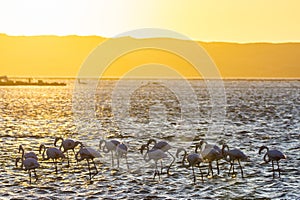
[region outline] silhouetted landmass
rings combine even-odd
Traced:
[[[94,48],[107,39],[97,36],[8,36],[4,34],[0,34],[0,75],[17,76],[30,76],[28,77],[38,76],[75,77],[82,64]],[[198,42],[206,50],[218,67],[221,74],[224,78],[300,78],[300,43],[280,43],[276,44],[270,43],[252,43],[246,44],[215,42]],[[178,64],[184,69],[186,68],[185,64],[178,60],[174,59],[173,63],[169,61],[171,57],[157,52],[149,52],[135,56],[128,56],[117,63],[123,71],[125,66],[135,65],[141,63],[149,63],[154,56],[156,62]],[[127,40],[133,40],[129,36]],[[116,75],[118,70],[115,70]]]

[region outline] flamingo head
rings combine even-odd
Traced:
[[[155,139],[149,139],[147,143],[147,147],[148,146],[152,143],[154,143],[154,145],[157,143]]]
[[[54,142],[54,146],[57,146],[57,142],[60,140],[64,141],[63,140],[63,138],[61,137],[56,137]]]
[[[143,154],[143,152],[145,149],[149,150],[148,145],[149,144],[143,144],[140,149],[140,153]]]
[[[41,144],[39,148],[39,153],[40,155],[43,148],[45,149],[46,148],[44,144]]]
[[[268,147],[263,145],[264,146],[261,146],[258,153],[261,154],[261,153],[264,149],[268,149],[266,150],[269,151]]]
[[[23,146],[21,145],[19,145],[18,153],[19,151],[19,154],[22,150],[24,152]]]

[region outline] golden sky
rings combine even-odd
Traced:
[[[76,76],[80,68],[93,49],[104,39],[100,37],[111,38],[131,31],[136,29],[151,28],[167,29],[183,35],[194,40],[208,42],[216,41],[223,42],[249,43],[266,42],[275,43],[300,42],[300,0],[147,0],[117,0],[111,1],[99,0],[0,0],[0,75],[19,76]],[[202,44],[217,65],[223,77],[300,77],[298,45],[268,46],[261,45],[253,46],[234,46],[222,44],[214,44],[208,45]],[[194,76],[195,74],[191,66],[174,56],[157,51],[153,52],[144,51],[126,55],[125,57],[113,63],[115,71],[108,71],[112,76],[129,71],[138,65],[144,65],[143,71],[147,74],[146,65],[152,62],[159,64],[153,68],[158,69],[155,73],[162,72],[166,74],[171,69],[180,71],[184,76]],[[161,65],[167,65],[164,69],[158,70]],[[63,36],[69,37],[52,37],[48,35]],[[76,37],[73,35],[86,36],[94,37]],[[135,72],[140,72],[137,68]]]
[[[0,33],[5,33],[9,35],[97,35],[107,37],[112,37],[121,33],[135,29],[146,28],[156,28],[169,29],[180,33],[198,41],[210,41],[251,42],[300,42],[300,28],[299,24],[300,18],[300,0],[187,0],[116,0],[112,1],[100,0],[25,0],[0,0]]]

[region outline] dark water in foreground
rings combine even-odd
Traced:
[[[131,102],[135,102],[129,109],[130,117],[124,118],[120,117],[123,111],[118,109],[117,104],[121,105],[124,100],[116,98],[112,101],[111,93],[115,85],[116,81],[105,81],[99,84],[95,93],[96,99],[94,121],[87,117],[79,122],[74,120],[73,115],[79,110],[72,110],[73,82],[68,80],[68,87],[0,87],[0,199],[8,199],[12,198],[21,199],[33,198],[52,199],[97,199],[101,198],[114,199],[249,199],[257,198],[274,199],[300,199],[300,171],[300,125],[300,81],[225,81],[226,105],[216,105],[225,110],[224,126],[221,132],[210,132],[212,101],[203,81],[192,81],[191,84],[199,102],[197,106],[193,101],[188,104],[188,109],[196,113],[186,120],[181,117],[186,113],[181,113],[182,102],[186,102],[190,99],[190,93],[182,89],[179,93],[183,96],[176,98],[175,92],[167,90],[160,84],[146,81],[133,93],[129,93]],[[161,180],[153,179],[153,162],[146,163],[138,150],[141,144],[146,142],[150,138],[167,140],[173,147],[170,153],[175,154],[177,147],[185,147],[189,153],[193,151],[195,140],[205,139],[212,143],[220,144],[225,142],[231,147],[237,147],[250,157],[250,161],[242,162],[245,178],[241,178],[238,166],[236,169],[238,173],[235,177],[228,176],[229,164],[221,160],[221,173],[212,177],[205,177],[202,183],[197,169],[197,183],[193,184],[191,170],[180,167],[179,159],[172,168],[170,177],[163,173]],[[128,158],[130,168],[128,171],[122,158],[120,169],[112,168],[110,155],[102,152],[103,158],[95,159],[99,172],[90,182],[88,179],[87,163],[83,161],[77,165],[73,153],[69,153],[72,159],[71,167],[66,168],[66,162],[59,166],[59,173],[55,174],[53,165],[47,161],[42,161],[39,154],[41,167],[37,170],[39,180],[29,185],[27,172],[15,167],[14,162],[19,155],[17,151],[19,144],[23,144],[26,151],[38,152],[38,147],[42,142],[51,147],[56,136],[81,140],[89,146],[98,149],[98,142],[102,137],[113,138],[124,141],[129,147]],[[282,170],[281,177],[272,177],[271,164],[265,164],[262,159],[264,155],[258,155],[258,149],[262,144],[282,151],[287,155],[287,159],[280,162]],[[127,94],[131,83],[123,86],[117,92]],[[84,106],[89,100],[88,95],[76,107]],[[180,89],[181,81],[168,80]],[[203,171],[207,172],[207,164],[203,163]],[[169,163],[172,159],[166,158],[163,163]],[[179,99],[185,97],[185,101]]]

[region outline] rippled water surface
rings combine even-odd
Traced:
[[[249,199],[257,198],[274,199],[299,199],[300,173],[300,139],[300,81],[224,81],[226,98],[222,96],[224,105],[215,105],[204,81],[191,81],[192,90],[197,99],[197,104],[179,80],[168,80],[168,83],[147,80],[137,83],[131,81],[117,87],[117,81],[99,81],[96,90],[86,90],[74,91],[74,83],[70,80],[64,80],[69,84],[65,87],[36,87],[20,86],[0,87],[0,162],[1,166],[0,181],[0,199],[24,199],[28,198],[61,199],[97,199],[101,198],[114,199]],[[171,169],[169,177],[166,173],[161,174],[161,179],[153,178],[154,162],[145,162],[139,151],[141,144],[146,143],[149,138],[168,141],[172,146],[171,153],[175,155],[177,147],[184,147],[189,153],[194,151],[195,143],[201,139],[220,145],[224,143],[242,150],[251,160],[242,163],[245,178],[241,177],[238,165],[236,165],[236,176],[228,175],[229,165],[225,160],[221,160],[220,173],[218,176],[213,162],[214,176],[205,177],[202,183],[198,169],[196,169],[197,181],[194,185],[191,170],[181,167],[179,158]],[[78,140],[97,150],[100,138],[117,139],[124,142],[129,148],[128,156],[129,170],[126,166],[125,159],[121,159],[119,169],[112,167],[110,155],[101,151],[102,157],[95,160],[99,173],[90,180],[86,161],[77,164],[74,158],[74,154],[70,151],[71,166],[67,169],[67,161],[59,162],[57,175],[53,163],[43,160],[39,154],[40,169],[37,169],[38,180],[29,185],[29,177],[27,172],[15,166],[15,159],[20,156],[18,146],[22,143],[26,151],[38,152],[39,145],[43,143],[47,146],[52,146],[56,136]],[[263,145],[280,150],[287,154],[287,160],[280,160],[281,177],[276,173],[272,177],[271,163],[265,164],[262,155],[258,155],[258,148]],[[223,116],[224,124],[219,131],[211,131],[212,120],[212,110],[217,108]],[[164,166],[173,160],[169,157],[163,160]],[[202,171],[207,173],[207,163],[202,163]],[[132,93],[131,87],[139,85]],[[81,87],[89,88],[88,82]],[[171,91],[168,84],[175,85]],[[85,107],[92,104],[91,108]]]

